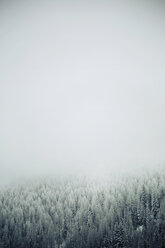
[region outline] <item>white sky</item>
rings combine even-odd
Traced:
[[[54,170],[78,170],[85,168],[92,171],[96,168],[111,168],[129,165],[135,166],[162,163],[165,159],[165,40],[165,7],[163,1],[74,1],[53,1],[1,1],[0,6],[0,173],[1,177],[30,173],[44,173]]]

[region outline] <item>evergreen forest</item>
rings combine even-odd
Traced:
[[[0,193],[0,248],[112,248],[144,248],[165,248],[165,173],[162,169],[160,173],[147,173],[137,176],[124,176],[119,179],[112,178],[112,176],[105,180],[89,179],[82,177],[74,177],[56,178],[49,180],[43,179],[33,182],[28,182],[1,188]]]

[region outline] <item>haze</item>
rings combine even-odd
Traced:
[[[29,175],[38,175],[62,171],[86,171],[102,173],[106,170],[121,169],[130,167],[135,168],[139,166],[151,166],[163,163],[165,159],[164,149],[165,145],[165,67],[165,34],[164,30],[165,24],[164,5],[163,1],[81,1],[0,1],[0,7],[0,113],[0,181],[10,179],[16,176]]]

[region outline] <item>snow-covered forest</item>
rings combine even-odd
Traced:
[[[124,176],[119,179],[110,178],[102,180],[73,177],[58,178],[21,184],[1,189],[0,196],[0,247],[21,248],[28,248],[32,247],[37,248],[52,248],[56,247],[71,248],[83,248],[87,247],[94,248],[122,247],[129,248],[138,247],[161,248],[165,247],[165,173],[163,170],[158,173],[143,174],[143,176]]]
[[[165,169],[162,168],[165,163],[165,34],[165,1],[161,0],[154,1],[92,0],[40,0],[0,0],[0,162],[0,248],[165,248]]]

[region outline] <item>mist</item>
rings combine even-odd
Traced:
[[[83,171],[101,174],[111,170],[134,169],[140,166],[152,167],[165,162],[165,117],[164,113],[165,107],[165,48],[165,34],[164,29],[165,23],[164,8],[164,1],[137,1],[133,2],[125,1],[7,1],[0,1],[0,28],[1,32],[0,47],[0,165],[0,180],[5,181],[17,177],[49,174],[63,172],[72,172],[79,173]]]

